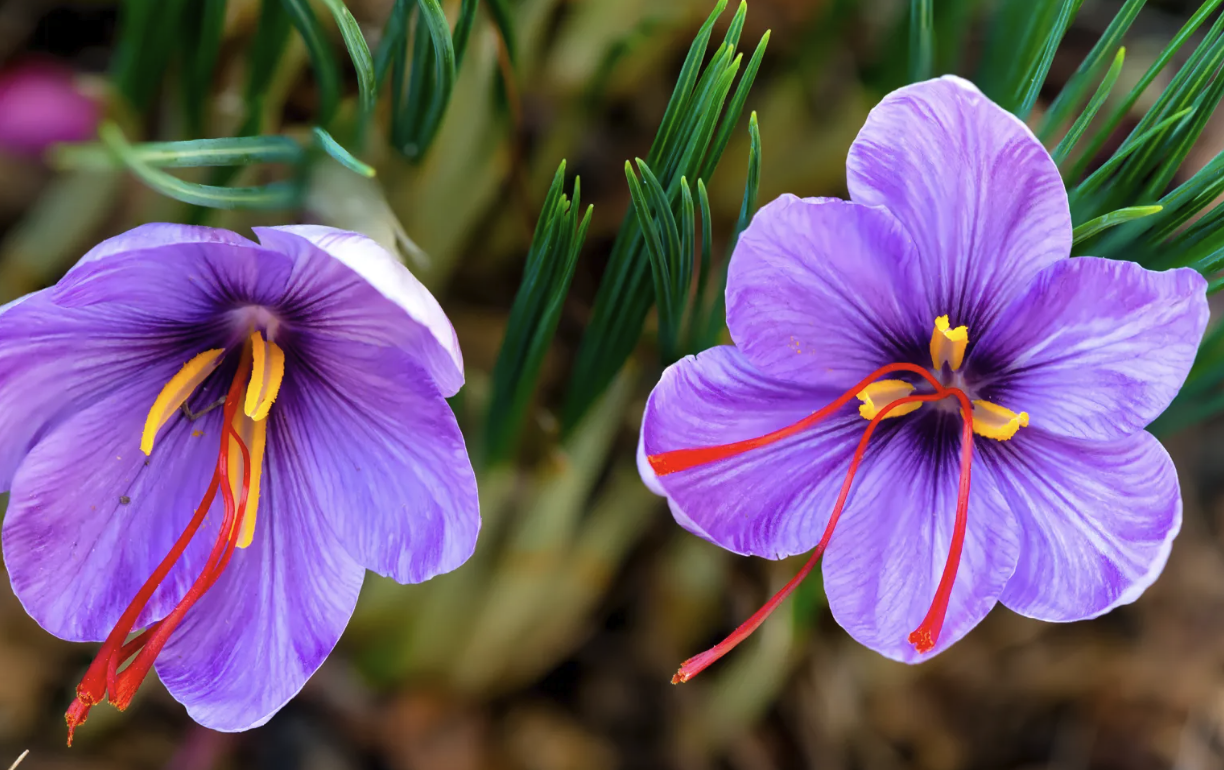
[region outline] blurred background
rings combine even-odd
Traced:
[[[444,117],[425,144],[402,143],[385,99],[360,130],[359,81],[323,2],[315,8],[340,81],[323,83],[318,50],[288,32],[269,43],[266,1],[0,0],[0,303],[52,283],[96,241],[147,221],[201,222],[231,229],[308,220],[366,232],[398,252],[439,297],[459,332],[469,383],[453,404],[478,458],[485,525],[477,557],[456,573],[407,588],[370,576],[357,615],[335,653],[298,697],[264,727],[231,736],[197,727],[152,677],[126,714],[99,706],[68,750],[62,715],[94,649],[56,641],[27,618],[4,580],[0,586],[0,768],[29,748],[23,770],[274,768],[313,770],[611,770],[615,768],[888,770],[1224,768],[1224,426],[1203,409],[1167,423],[1161,435],[1180,466],[1186,521],[1164,575],[1138,602],[1092,622],[1061,626],[1025,620],[1000,608],[952,650],[917,668],[895,663],[857,645],[831,620],[815,576],[737,652],[684,687],[668,684],[679,663],[729,632],[797,571],[803,559],[779,563],[736,557],[684,532],[638,480],[633,456],[641,408],[661,368],[659,326],[652,314],[601,386],[566,417],[581,349],[630,199],[623,164],[648,152],[694,36],[713,7],[711,0],[504,0],[480,4]],[[767,29],[772,31],[742,117],[731,122],[723,162],[707,178],[716,262],[734,237],[750,175],[750,111],[759,123],[759,202],[784,193],[844,196],[844,155],[873,103],[908,77],[911,3],[900,0],[751,0],[741,30],[745,65]],[[563,158],[594,212],[541,360],[510,440],[498,444],[484,414],[499,397],[498,361],[550,181]],[[95,138],[104,120],[132,143],[257,134],[284,134],[305,147],[324,112],[335,112],[334,132],[360,160],[343,164],[318,151],[302,162],[240,164],[229,171],[189,168],[176,176],[190,183],[257,188],[292,179],[298,194],[257,207],[203,208],[171,198]],[[988,0],[937,0],[932,72],[973,72],[1007,37]],[[1029,119],[1034,125],[1123,7],[1121,0],[1083,0],[1054,57]],[[1129,27],[1118,83],[1131,88],[1203,3],[1149,0]],[[1146,112],[1217,16],[1211,14],[1103,141],[1106,156]],[[1207,118],[1170,183],[1188,180],[1224,148],[1224,122]],[[347,7],[374,50],[385,36],[393,0],[347,0]],[[734,4],[716,22],[711,53],[735,16]],[[461,3],[442,3],[453,23]]]

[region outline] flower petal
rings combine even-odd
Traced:
[[[971,337],[991,321],[1040,269],[1069,256],[1073,233],[1068,201],[1059,172],[1049,154],[1023,123],[985,97],[970,82],[949,76],[894,90],[874,108],[848,154],[848,186],[854,202],[887,208],[912,235],[924,266],[911,290],[927,301],[930,320],[948,313],[953,326],[968,325]]]
[[[1169,405],[1184,381],[1193,362],[1208,319],[1205,279],[1189,268],[1155,273],[1133,263],[1085,257],[1059,263],[1042,272],[971,351],[974,371],[993,383],[983,397],[1015,411],[1028,411],[1032,426],[1058,435],[1090,439],[1111,439],[1130,434],[1149,424]]]
[[[312,493],[311,470],[303,461],[295,427],[274,410],[271,416],[259,514],[251,546],[235,552],[226,572],[186,615],[156,662],[157,673],[173,697],[185,706],[194,721],[219,731],[242,731],[264,723],[303,687],[334,647],[352,615],[365,572],[332,537]]]
[[[340,345],[311,337],[287,364],[281,394],[273,409],[274,419],[295,453],[314,507],[355,561],[365,567],[403,583],[418,583],[462,565],[473,553],[480,524],[476,480],[456,418],[427,372],[402,351],[354,343]]]
[[[1073,621],[1097,616],[1133,601],[1160,575],[1181,525],[1182,503],[1175,467],[1161,444],[1145,430],[1114,441],[1090,442],[1047,435],[1041,431],[1022,432],[1013,440],[998,446],[986,462],[1024,530],[1019,564],[1000,601],[1020,614],[1048,621]]]
[[[358,320],[368,324],[375,320],[368,316],[375,315],[394,329],[411,328],[404,331],[402,346],[425,366],[445,397],[452,396],[461,388],[464,380],[462,356],[454,329],[436,299],[405,266],[373,240],[359,234],[322,226],[289,226],[254,229],[263,245],[310,262],[311,268],[300,273],[298,277],[318,288],[331,288],[344,272],[360,276],[366,291],[353,288],[346,292],[362,311],[363,318],[332,319],[333,322],[347,323],[355,333]],[[312,258],[320,252],[348,270],[328,270]],[[380,302],[372,299],[379,296],[390,303]],[[404,324],[405,317],[416,323]]]
[[[734,553],[777,559],[811,550],[821,537],[856,442],[866,423],[848,406],[845,413],[781,441],[730,458],[653,479],[666,492],[678,522],[687,529]],[[714,446],[764,435],[797,422],[833,400],[825,391],[765,378],[734,348],[724,345],[684,359],[668,368],[650,396],[642,424],[643,451],[651,455],[679,449]]]
[[[751,364],[767,376],[808,384],[833,383],[847,388],[878,367],[898,361],[923,360],[935,316],[926,317],[924,305],[913,304],[916,253],[909,235],[888,212],[834,199],[802,199],[786,194],[761,209],[741,237],[729,266],[727,290],[727,319],[732,338]]]
[[[271,300],[287,281],[292,266],[287,258],[224,231],[169,225],[148,225],[104,242],[87,254],[56,286],[0,307],[0,468],[0,491],[9,487],[18,463],[38,438],[87,405],[100,401],[128,381],[151,376],[150,366],[163,363],[174,371],[198,352],[231,344],[222,315],[237,297],[252,302]]]
[[[3,527],[4,559],[14,591],[29,615],[51,634],[73,641],[99,641],[104,639],[138,591],[186,527],[203,495],[217,461],[222,412],[215,409],[194,422],[181,415],[172,418],[159,434],[158,442],[150,458],[140,452],[140,437],[146,413],[161,387],[182,362],[149,361],[143,376],[125,384],[87,408],[62,421],[36,444],[17,470]],[[163,616],[179,599],[203,566],[216,531],[218,502],[213,512],[140,618],[140,626]],[[215,385],[198,393],[202,404],[220,397],[222,389]]]
[[[959,419],[936,412],[899,418],[900,426],[888,433],[880,430],[856,478],[850,500],[823,560],[825,587],[833,617],[854,639],[890,658],[911,664],[925,660],[956,642],[981,621],[997,601],[1015,570],[1022,532],[989,474],[980,473],[975,460],[964,546],[944,625],[934,650],[921,655],[908,641],[908,635],[919,627],[928,612],[945,566],[954,529],[960,465]]]

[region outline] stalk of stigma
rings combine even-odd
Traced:
[[[278,393],[284,372],[284,354],[273,341],[265,341],[260,331],[253,332],[242,348],[237,370],[223,403],[223,421],[216,463],[209,486],[187,527],[129,604],[76,688],[76,697],[65,714],[70,746],[77,727],[85,721],[91,708],[107,698],[117,709],[125,710],[168,640],[191,607],[212,587],[228,565],[235,549],[249,545],[253,536],[269,410]],[[225,513],[215,542],[204,568],[170,613],[125,643],[141,613],[202,526],[219,490]],[[162,390],[149,413],[141,443],[142,452],[151,454],[156,433],[185,405],[188,398],[217,369],[224,358],[223,350],[208,350],[192,358]]]

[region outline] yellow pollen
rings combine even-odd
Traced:
[[[182,369],[162,388],[147,416],[141,440],[141,449],[144,454],[151,455],[156,434],[175,412],[182,406],[195,390],[219,365],[224,351],[220,349],[213,349],[198,354],[185,364]]]
[[[266,419],[271,406],[278,394],[283,380],[285,359],[282,349],[270,340],[266,343],[260,331],[254,331],[249,339],[252,356],[252,368],[250,382],[247,389],[244,408],[246,416],[258,422]]]
[[[1011,439],[1021,427],[1029,427],[1029,416],[1027,412],[1016,413],[998,405],[984,400],[976,400],[972,402],[974,407],[973,418],[973,428],[974,432],[985,437],[1001,441],[1005,441]]]
[[[875,418],[883,408],[892,403],[911,394],[916,389],[912,384],[899,380],[880,380],[869,385],[858,393],[857,397],[862,403],[859,408],[860,415],[864,418],[870,420]],[[922,403],[916,402],[899,406],[888,413],[885,419],[902,416],[910,413],[921,407]]]
[[[935,372],[941,371],[946,362],[954,372],[959,369],[963,361],[968,342],[968,333],[967,326],[950,327],[949,316],[943,315],[936,319],[930,343],[930,352]]]

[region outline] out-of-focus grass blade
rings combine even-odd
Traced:
[[[320,127],[313,127],[313,133],[319,145],[327,154],[350,170],[364,177],[373,178],[376,174],[375,169],[359,160],[351,154],[332,137],[327,131]]]
[[[479,0],[463,0],[460,9],[459,16],[456,22],[452,37],[455,54],[456,69],[461,68],[462,63],[474,24]],[[503,37],[506,41],[507,50],[513,63],[514,52],[512,39],[503,32]],[[493,3],[496,0],[488,0]]]
[[[1015,111],[1020,104],[1019,96],[1024,90],[1025,78],[1034,71],[1044,52],[1044,47],[1058,11],[1060,0],[1000,0],[993,14],[976,81],[988,96],[1006,109]]]
[[[183,65],[183,105],[190,131],[197,136],[204,133],[205,111],[211,100],[210,90],[222,40],[227,0],[194,0],[189,10],[189,18],[194,20],[198,34],[186,36],[184,42],[187,51]]]
[[[1162,210],[1162,206],[1156,205],[1130,207],[1114,211],[1096,218],[1073,229],[1073,244],[1078,244],[1107,229],[1158,213]]]
[[[512,12],[509,7],[506,0],[486,0],[486,7],[493,22],[506,46],[507,53],[512,63],[517,62],[517,41]]]
[[[1191,38],[1194,33],[1223,0],[1206,0],[1203,4],[1182,27],[1123,100],[1114,109],[1093,134],[1084,153],[1065,177],[1069,182],[1081,178],[1089,164],[1100,152],[1110,137],[1133,107],[1143,93],[1173,58],[1184,43]],[[1142,135],[1148,131],[1148,127],[1136,127],[1136,131]]]
[[[403,50],[406,43],[408,26],[415,4],[414,0],[395,0],[390,16],[383,30],[374,59],[376,90],[380,89],[393,62],[403,58]]]
[[[1056,147],[1051,154],[1056,164],[1061,165],[1065,159],[1078,142],[1109,95],[1121,71],[1125,56],[1125,48],[1119,48],[1113,63],[1087,106]]]
[[[250,165],[257,163],[276,163],[299,164],[305,157],[301,146],[288,137],[276,135],[206,139],[176,142],[154,142],[127,146],[143,165],[158,168],[221,167]],[[59,146],[52,151],[50,160],[54,167],[66,170],[100,170],[116,168],[116,157],[106,145],[91,143]]]
[[[1065,123],[1086,95],[1099,70],[1108,60],[1111,51],[1118,45],[1147,0],[1127,0],[1097,42],[1062,89],[1044,116],[1037,134],[1044,141],[1048,141],[1061,125]]]
[[[108,122],[99,127],[99,137],[123,162],[133,174],[151,188],[167,196],[186,203],[204,207],[228,209],[280,209],[294,207],[301,198],[301,185],[290,183],[276,183],[258,187],[226,187],[189,183],[144,163],[126,140],[117,126]]]
[[[374,62],[370,49],[358,24],[342,0],[323,0],[333,17],[341,34],[357,75],[359,94],[359,126],[365,127],[373,111],[377,97],[377,80],[375,76]]]
[[[452,93],[456,76],[456,59],[450,27],[438,0],[417,0],[419,14],[413,50],[413,63],[407,96],[399,102],[393,122],[393,137],[399,150],[412,160],[419,160],[428,149],[441,122]],[[398,97],[398,86],[393,82]]]
[[[329,125],[334,116],[339,103],[341,81],[339,67],[322,26],[307,0],[282,0],[290,19],[305,43],[313,66],[319,95],[319,108],[316,122],[324,126]]]
[[[1047,37],[1039,57],[1032,64],[1026,75],[1019,98],[1019,106],[1016,113],[1022,120],[1026,119],[1037,99],[1041,88],[1044,84],[1055,55],[1064,35],[1069,27],[1083,0],[1062,0],[1062,4],[1057,18]]]
[[[279,63],[288,42],[292,26],[291,20],[280,0],[262,0],[260,17],[247,60],[247,79],[245,91],[246,115],[240,134],[249,136],[263,133],[265,118],[265,99]]]
[[[910,5],[909,68],[909,82],[918,82],[930,78],[933,71],[934,33],[933,0],[911,0]]]
[[[117,90],[138,113],[143,113],[149,106],[176,51],[176,41],[181,39],[187,8],[187,0],[126,0],[121,8],[120,21],[120,37],[116,46],[112,76]],[[199,30],[192,29],[192,36],[199,37]]]

